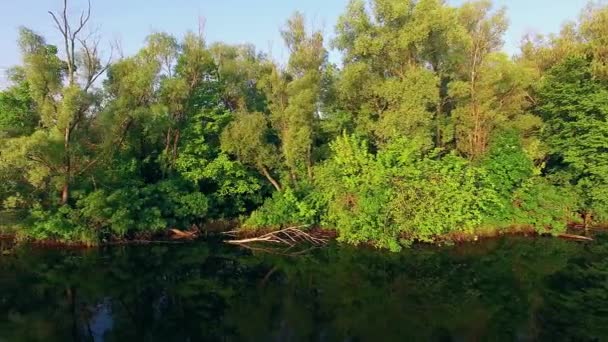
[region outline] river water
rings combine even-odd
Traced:
[[[509,237],[450,247],[419,246],[397,253],[334,245],[295,256],[254,252],[215,241],[201,241],[187,244],[108,247],[94,250],[66,250],[20,247],[0,257],[0,341],[477,341],[608,341],[608,236],[598,236],[594,242],[582,243],[550,238]]]

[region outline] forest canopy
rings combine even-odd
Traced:
[[[107,59],[99,41],[84,33],[94,10],[75,17],[49,12],[63,40],[54,42],[25,27],[18,29],[22,63],[9,71],[11,85],[0,93],[0,210],[20,217],[12,226],[19,238],[97,244],[113,239],[133,238],[216,220],[238,220],[242,229],[276,229],[295,225],[337,230],[339,241],[397,250],[416,241],[433,242],[450,236],[525,227],[551,234],[563,232],[570,223],[589,225],[608,221],[608,7],[589,4],[576,21],[565,24],[558,34],[525,36],[515,57],[503,53],[503,38],[508,26],[507,11],[482,0],[452,6],[441,0],[352,0],[338,20],[333,41],[308,24],[303,13],[294,13],[280,30],[289,54],[287,63],[279,63],[253,46],[207,42],[200,30],[178,37],[162,32],[151,33],[137,54]],[[330,49],[340,51],[342,63],[332,65],[327,57]]]

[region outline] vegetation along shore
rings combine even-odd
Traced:
[[[467,237],[497,235],[514,230],[554,235],[564,234],[569,224],[586,228],[608,222],[608,7],[590,4],[575,22],[565,24],[559,34],[522,36],[521,50],[512,57],[503,52],[503,38],[508,26],[507,12],[484,0],[454,6],[440,0],[352,0],[339,18],[332,40],[310,24],[302,13],[294,13],[280,30],[290,57],[280,62],[251,46],[206,41],[202,26],[179,37],[158,31],[149,35],[140,51],[128,56],[89,34],[94,8],[74,16],[67,0],[63,4],[68,11],[48,12],[58,32],[41,34],[25,27],[18,29],[22,63],[9,70],[10,85],[0,93],[0,233],[16,236],[21,241],[49,241],[62,244],[99,245],[113,241],[140,240],[173,232],[189,235],[192,226],[204,227],[211,222],[235,222],[241,236],[301,240],[317,243],[336,236],[340,243],[371,246],[397,251],[416,242],[442,243]],[[331,63],[327,55],[332,48],[341,54],[341,63]],[[44,36],[60,38],[50,42]]]

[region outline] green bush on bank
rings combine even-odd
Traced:
[[[281,192],[276,192],[263,203],[261,207],[254,211],[244,223],[245,228],[255,229],[266,228],[280,228],[298,226],[309,226],[315,223],[316,211],[313,206],[304,199],[300,199],[297,192],[289,187]]]
[[[562,233],[568,222],[582,220],[586,226],[608,220],[608,72],[605,47],[608,6],[589,6],[578,22],[552,39],[528,39],[515,59],[500,51],[508,19],[488,2],[454,6],[442,1],[412,1],[405,5],[383,0],[370,0],[369,6],[355,0],[338,20],[334,44],[344,58],[340,66],[330,64],[323,33],[306,28],[306,17],[295,12],[281,32],[290,56],[283,65],[249,45],[208,44],[202,35],[188,33],[182,39],[160,32],[150,34],[141,50],[103,67],[97,49],[86,50],[86,58],[64,58],[78,55],[73,45],[53,42],[25,27],[18,29],[22,63],[9,71],[9,86],[0,92],[0,209],[29,213],[17,227],[20,238],[94,244],[104,240],[140,237],[209,220],[242,218],[245,229],[276,229],[287,226],[314,225],[339,231],[339,241],[398,250],[416,241],[430,242],[523,226],[545,233]],[[74,40],[83,40],[86,29],[74,33]]]
[[[372,242],[376,246],[396,250],[415,241],[431,241],[440,236],[455,232],[470,233],[482,222],[485,212],[497,199],[497,194],[492,190],[479,187],[484,173],[464,159],[453,155],[441,157],[422,157],[404,144],[401,149],[392,146],[374,156],[368,151],[366,142],[353,136],[342,136],[332,144],[333,157],[322,166],[318,181],[319,191],[327,197],[328,209],[323,221],[326,225],[337,228],[341,241],[355,244]],[[397,156],[395,150],[401,151]]]
[[[291,189],[278,192],[250,217],[245,224],[250,227],[277,227],[315,223],[338,230],[340,241],[352,244],[371,243],[378,247],[397,250],[415,241],[432,242],[441,237],[456,233],[473,236],[480,228],[495,230],[521,226],[533,227],[540,233],[558,233],[564,231],[567,222],[573,220],[577,202],[574,194],[557,187],[537,175],[534,164],[526,154],[517,136],[508,133],[494,140],[487,157],[479,162],[475,163],[452,154],[441,156],[431,152],[425,156],[408,147],[412,145],[403,141],[400,147],[393,145],[372,154],[366,141],[353,135],[343,135],[331,143],[331,158],[315,169],[315,184],[307,195],[300,193],[298,198]],[[322,199],[317,209],[302,199],[316,197]],[[320,214],[318,221],[313,221],[316,213]]]
[[[129,186],[113,190],[97,190],[87,194],[77,201],[76,208],[66,205],[60,206],[55,210],[44,208],[38,204],[31,210],[29,220],[31,226],[21,231],[19,236],[23,239],[45,240],[56,241],[66,243],[83,243],[91,245],[98,244],[103,237],[122,238],[132,235],[155,233],[164,230],[168,227],[178,227],[183,228],[198,221],[205,216],[209,206],[207,198],[201,193],[193,191],[182,182],[169,180],[150,185],[146,185],[134,182]]]

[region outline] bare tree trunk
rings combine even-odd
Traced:
[[[312,166],[309,161],[307,168],[308,174],[309,180],[313,181],[312,180],[314,179],[314,175]]]
[[[589,212],[587,211],[585,211],[583,215],[583,221],[584,229],[587,230],[589,228],[591,220],[591,216]]]
[[[165,152],[167,156],[169,153],[171,143],[171,139],[172,133],[171,135],[172,130],[170,126],[167,131],[165,145]]]
[[[90,19],[91,9],[90,0],[88,3],[88,9],[86,13],[82,13],[80,17],[79,24],[74,28],[70,25],[68,17],[68,0],[63,0],[63,9],[60,18],[52,12],[48,11],[55,23],[63,38],[67,62],[69,87],[76,85],[76,62],[75,45],[81,31]],[[70,194],[70,184],[72,168],[71,162],[70,149],[71,132],[76,126],[77,119],[74,123],[68,122],[67,126],[64,130],[64,166],[65,178],[61,193],[61,204],[67,204]],[[88,81],[93,82],[97,77],[93,76]],[[80,40],[83,45],[86,45],[83,40]]]
[[[477,70],[479,51],[479,47],[477,43],[473,43],[475,44],[473,51],[471,68],[470,75],[470,91],[472,110],[473,122],[474,128],[473,126],[472,132],[469,132],[469,157],[471,160],[476,159],[477,155],[478,137],[479,110],[477,100],[476,86],[477,76]]]
[[[275,188],[277,191],[281,192],[282,190],[280,185],[271,175],[268,170],[265,166],[261,166],[263,167],[261,169],[264,175],[270,182]]]
[[[66,180],[62,189],[61,199],[61,203],[62,205],[67,203],[69,199],[69,184]]]

